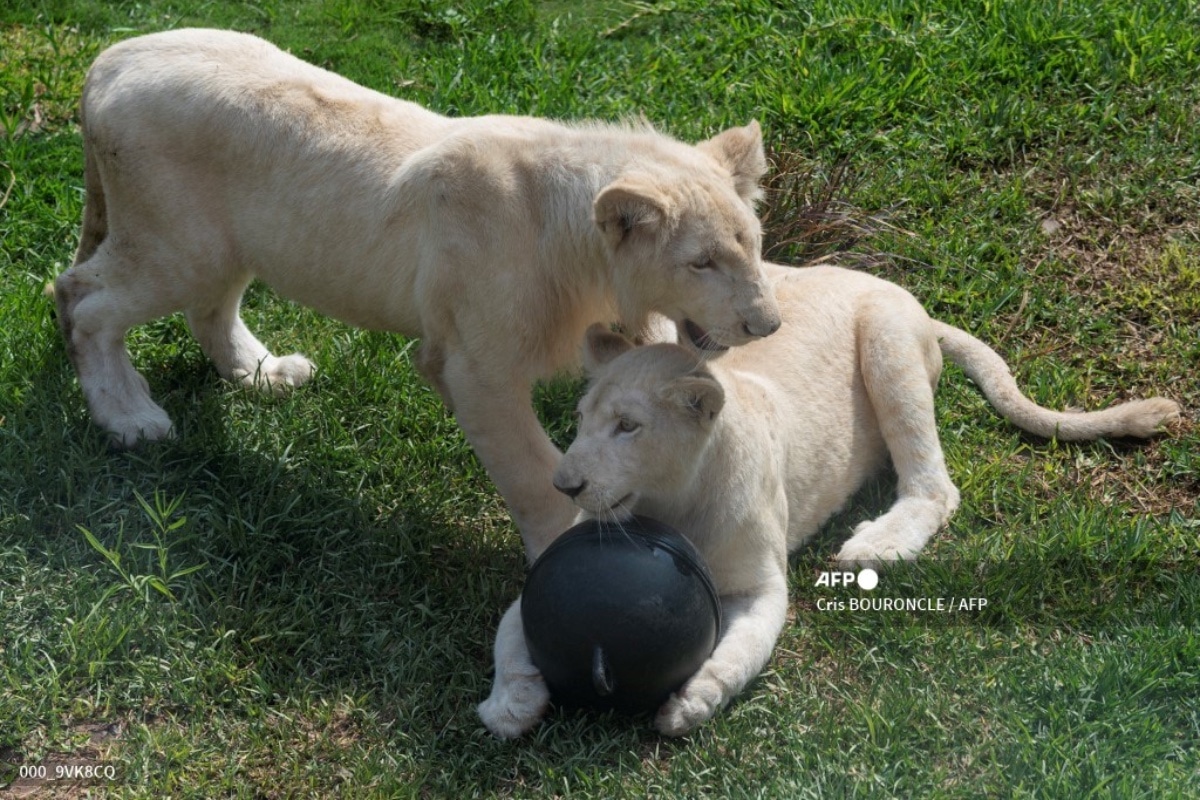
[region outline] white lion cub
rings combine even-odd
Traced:
[[[255,276],[289,298],[354,325],[421,337],[418,365],[453,412],[522,531],[530,557],[570,524],[576,509],[550,485],[559,455],[531,408],[531,384],[573,364],[585,329],[594,322],[618,322],[641,334],[666,316],[701,346],[724,348],[771,334],[780,321],[762,266],[760,225],[753,209],[766,163],[758,124],[733,128],[693,147],[641,125],[565,124],[517,115],[451,118],[373,91],[295,58],[257,37],[228,31],[177,30],[133,38],[104,51],[88,73],[81,107],[87,200],[76,263],[55,281],[59,320],[92,417],[120,447],[171,436],[173,424],[131,362],[123,341],[130,327],[179,310],[222,377],[274,392],[308,381],[314,366],[301,354],[274,356],[245,326],[238,310],[243,291]]]
[[[960,497],[946,470],[935,426],[934,393],[944,354],[966,371],[1002,415],[1023,429],[1042,436],[1078,440],[1109,436],[1147,437],[1180,414],[1177,404],[1164,398],[1130,402],[1095,413],[1061,413],[1043,409],[1022,396],[1000,356],[967,333],[929,318],[910,293],[881,279],[831,266],[771,271],[785,323],[778,334],[706,362],[693,351],[671,343],[639,347],[597,325],[588,332],[584,356],[592,384],[580,404],[579,434],[556,469],[555,484],[589,516],[620,519],[636,513],[664,520],[688,536],[707,560],[723,602],[724,628],[712,658],[658,711],[655,726],[664,734],[681,735],[713,715],[763,669],[785,622],[787,554],[816,532],[890,456],[898,476],[898,502],[881,517],[861,524],[836,556],[843,563],[863,564],[913,558],[956,508]],[[492,694],[479,708],[484,723],[498,736],[515,737],[535,726],[547,708],[548,692],[525,647],[518,600],[503,617],[495,646],[496,672]]]

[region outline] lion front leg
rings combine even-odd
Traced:
[[[460,352],[445,354],[440,375],[433,376],[432,381],[446,400],[476,454],[504,499],[523,539],[528,559],[532,562],[556,537],[573,524],[578,509],[553,487],[552,477],[561,455],[541,426],[532,408],[532,381],[512,372],[497,374]]]
[[[525,642],[520,610],[521,602],[519,598],[506,612],[499,626],[494,650],[495,676],[491,694],[477,709],[483,723],[494,735],[504,738],[516,738],[531,730],[543,717],[549,705],[549,691],[541,674],[533,663]]]
[[[668,736],[682,736],[712,717],[759,674],[767,662],[786,620],[787,598],[786,581],[780,574],[776,579],[753,594],[722,598],[723,629],[721,638],[712,655],[688,681],[659,708],[654,724],[658,731]]]

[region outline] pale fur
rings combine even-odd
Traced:
[[[1179,416],[1179,406],[1167,398],[1128,402],[1097,413],[1064,414],[1047,410],[1022,397],[1003,360],[982,342],[956,328],[930,319],[914,298],[900,287],[866,274],[825,266],[802,269],[771,268],[784,323],[778,334],[704,363],[687,350],[668,343],[639,348],[599,327],[589,331],[585,359],[593,383],[580,403],[580,431],[555,472],[555,484],[578,504],[586,516],[622,519],[635,512],[665,521],[689,537],[705,557],[722,598],[725,625],[714,655],[659,711],[654,724],[664,734],[681,735],[713,715],[763,669],[786,620],[786,556],[816,532],[890,456],[898,477],[898,500],[884,515],[859,525],[837,554],[840,564],[858,566],[914,558],[957,507],[960,495],[947,472],[934,423],[934,390],[945,355],[963,367],[1007,419],[1040,435],[1083,440],[1105,436],[1148,436]],[[525,647],[518,600],[502,620],[495,645],[496,675],[492,695],[479,707],[483,721],[497,736],[514,737],[534,727],[547,708],[550,696]]]
[[[582,333],[594,322],[615,322],[642,334],[691,319],[705,332],[704,340],[731,347],[772,333],[780,321],[759,256],[762,235],[753,208],[766,164],[758,125],[734,128],[692,147],[642,125],[564,124],[529,117],[497,116],[452,119],[370,90],[294,58],[255,36],[223,31],[181,30],[133,38],[102,53],[88,74],[81,110],[85,151],[86,207],[76,263],[55,281],[59,319],[92,416],[119,447],[171,436],[172,423],[132,365],[122,340],[131,326],[180,310],[222,377],[277,392],[307,381],[315,368],[303,355],[274,356],[245,328],[238,311],[243,290],[257,276],[284,296],[357,326],[422,337],[418,366],[445,399],[509,506],[532,556],[571,522],[575,510],[550,485],[559,454],[539,425],[531,407],[531,384],[576,363]]]

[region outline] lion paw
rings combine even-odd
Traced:
[[[840,566],[860,568],[870,567],[877,568],[892,562],[915,559],[919,555],[929,538],[932,531],[892,514],[881,518],[864,522],[857,526],[852,537],[844,543],[835,558]]]
[[[654,723],[655,729],[666,736],[683,736],[714,716],[723,703],[723,693],[720,687],[714,680],[692,679],[681,690],[672,695],[658,710]]]
[[[262,361],[253,372],[246,371],[234,376],[244,384],[273,395],[280,396],[305,383],[315,374],[316,367],[309,359],[299,354],[291,354],[286,356],[278,357],[269,356]]]
[[[144,408],[114,418],[104,419],[103,426],[108,430],[112,446],[118,449],[126,449],[133,448],[144,442],[152,442],[172,438],[175,433],[171,420],[164,410],[151,402],[147,401]]]
[[[503,681],[498,677],[490,697],[478,706],[479,717],[490,732],[498,737],[510,739],[519,737],[537,725],[544,715],[549,705],[549,691],[540,673],[530,676],[517,676]]]

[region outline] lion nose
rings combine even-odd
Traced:
[[[774,318],[756,327],[751,325],[749,322],[744,322],[742,327],[743,331],[747,336],[760,338],[768,336],[776,332],[781,326],[781,320],[778,318]]]
[[[582,480],[576,485],[564,485],[556,478],[554,485],[556,489],[570,498],[574,499],[586,488],[587,480]]]

